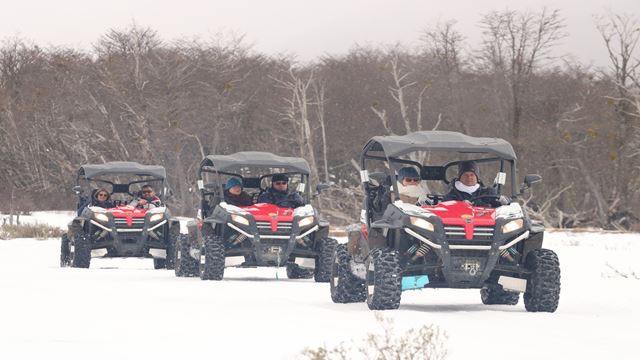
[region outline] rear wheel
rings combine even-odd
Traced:
[[[190,248],[189,235],[181,234],[178,238],[176,245],[175,268],[174,266],[175,275],[178,277],[193,277],[198,276],[199,272],[199,261],[193,258],[190,254]]]
[[[332,301],[336,303],[352,303],[365,301],[367,296],[365,285],[365,281],[354,275],[351,269],[352,259],[345,244],[339,244],[336,248],[332,262],[332,273],[330,281],[330,288]]]
[[[70,241],[67,234],[66,233],[62,235],[61,240],[60,264],[60,267],[67,267],[71,265],[71,256]]]
[[[225,248],[222,237],[215,235],[207,235],[204,239],[204,255],[200,255],[204,260],[204,262],[200,264],[200,278],[203,280],[222,280],[223,278],[225,266]]]
[[[520,293],[515,292],[506,291],[495,285],[485,287],[480,290],[481,298],[483,304],[490,305],[515,305],[518,303]]]
[[[175,255],[176,243],[177,239],[180,235],[180,226],[177,224],[173,224],[175,225],[171,226],[167,240],[166,258],[165,265],[166,269],[171,270],[175,269],[174,268]]]
[[[401,268],[399,264],[399,257],[397,251],[386,248],[379,248],[371,251],[365,265],[367,270],[366,281],[367,298],[366,299],[369,309],[374,310],[385,310],[396,309],[399,307],[401,299]]]
[[[166,267],[166,260],[164,259],[155,259],[154,257],[153,261],[154,265],[154,269],[165,269]]]
[[[319,247],[319,255],[317,260],[315,269],[314,274],[314,278],[316,282],[329,282],[331,278],[331,271],[333,255],[338,244],[336,240],[332,238],[325,238],[320,240]]]
[[[530,312],[554,312],[559,304],[560,290],[560,273],[559,260],[557,254],[551,250],[545,249],[538,249],[532,251],[528,254],[525,262],[525,266],[531,273],[530,277],[527,283],[527,287],[523,297],[526,310]]]
[[[75,268],[89,268],[91,259],[91,243],[90,238],[87,234],[83,233],[79,233],[74,237],[73,242],[73,250],[71,253],[71,266]]]
[[[286,271],[288,279],[311,279],[314,275],[314,269],[310,269],[302,268],[298,265],[292,262],[288,262],[286,265]]]

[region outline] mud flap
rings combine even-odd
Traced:
[[[419,276],[414,276],[402,277],[401,286],[401,290],[404,291],[408,290],[421,289],[425,287],[429,283],[429,279],[427,275],[423,275]]]

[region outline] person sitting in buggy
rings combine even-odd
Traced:
[[[243,191],[242,182],[238,177],[233,177],[228,179],[224,187],[224,199],[226,203],[236,206],[249,206],[253,204],[252,197],[247,192]]]
[[[289,193],[288,190],[288,183],[289,179],[286,174],[275,174],[271,177],[272,185],[257,198],[257,203],[271,203],[283,208],[296,208],[304,205],[304,200],[297,192]]]
[[[92,206],[95,206],[103,208],[113,208],[114,206],[113,202],[111,201],[111,197],[109,192],[104,188],[100,188],[95,192],[94,197],[92,202]]]
[[[498,198],[496,188],[484,186],[479,179],[479,171],[478,164],[474,161],[463,161],[458,164],[458,177],[453,181],[449,191],[444,197],[443,201],[457,200],[460,201],[470,201],[478,198],[478,202],[492,206],[498,206],[510,204],[510,199],[502,194]]]
[[[427,196],[428,189],[424,185],[418,171],[413,167],[408,166],[401,168],[398,172],[398,193],[400,198],[403,202],[422,206],[433,204]]]
[[[149,208],[161,207],[162,205],[161,199],[158,196],[157,197],[153,188],[150,184],[145,184],[142,188],[140,196],[129,204],[134,207]]]

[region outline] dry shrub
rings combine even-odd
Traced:
[[[12,225],[6,224],[1,226],[0,227],[0,239],[4,240],[18,238],[31,238],[42,239],[60,237],[65,231],[57,227],[53,227],[46,224],[30,224]]]
[[[429,360],[441,360],[446,358],[447,353],[445,345],[447,338],[447,334],[434,325],[428,325],[398,333],[394,328],[394,323],[393,319],[383,317],[380,313],[376,313],[376,319],[382,331],[377,333],[369,333],[365,339],[358,341],[342,342],[338,346],[331,348],[324,346],[313,349],[308,348],[303,351],[301,359],[316,360],[381,360],[385,359],[408,360],[418,359]]]

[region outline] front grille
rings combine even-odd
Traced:
[[[262,221],[257,221],[256,224],[258,231],[259,235],[285,235],[287,236],[291,234],[292,226],[292,222],[278,222],[277,230],[274,232],[272,231],[270,222]]]
[[[144,218],[136,218],[132,219],[132,223],[130,227],[127,223],[127,220],[124,218],[114,218],[114,222],[115,226],[118,231],[122,230],[126,231],[129,230],[136,230],[141,231],[144,227],[145,222]]]
[[[494,233],[494,227],[490,226],[476,226],[473,230],[473,240],[486,240],[490,241],[493,237]],[[463,226],[444,226],[445,234],[447,240],[465,240],[465,232]]]

